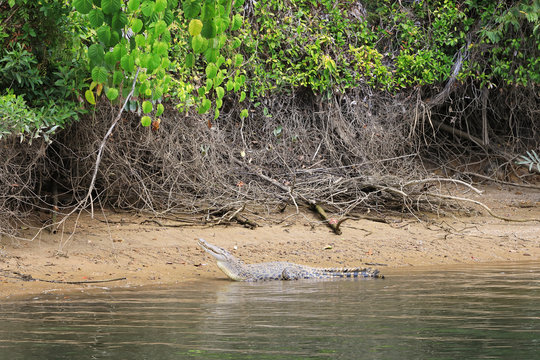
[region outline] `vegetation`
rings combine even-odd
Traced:
[[[27,209],[28,196],[42,196],[32,204],[50,208],[50,200],[41,194],[43,184],[60,175],[59,185],[74,196],[65,205],[72,204],[90,181],[83,175],[91,173],[96,143],[102,139],[114,112],[122,111],[127,120],[111,145],[107,173],[100,173],[98,184],[105,203],[115,206],[169,210],[188,207],[197,212],[218,196],[211,208],[229,208],[237,199],[267,199],[268,189],[263,185],[246,186],[247,178],[261,180],[261,173],[286,178],[281,183],[304,184],[306,188],[290,190],[278,202],[312,198],[345,213],[373,199],[374,182],[386,189],[391,188],[390,175],[423,177],[412,161],[427,153],[442,166],[453,157],[465,155],[471,163],[480,152],[499,158],[497,163],[510,169],[521,152],[520,164],[531,168],[539,137],[537,89],[540,79],[540,0],[491,1],[483,0],[392,1],[268,0],[255,1],[225,0],[0,0],[0,141],[12,148],[14,137],[21,143],[0,174],[0,184],[10,189],[0,204],[0,209]],[[331,180],[312,174],[301,183],[302,170],[318,165]],[[376,180],[357,179],[361,167],[362,174],[377,174]],[[23,162],[30,157],[35,160],[27,168],[8,165]],[[336,178],[348,179],[345,187],[331,186]],[[402,170],[403,156],[416,153]],[[180,121],[174,107],[185,115]],[[464,141],[470,151],[462,153]],[[212,135],[207,128],[220,130]],[[27,155],[38,149],[38,156]]]

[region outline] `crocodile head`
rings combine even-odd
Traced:
[[[216,260],[221,262],[234,261],[235,257],[227,251],[222,248],[219,247],[211,244],[207,242],[203,239],[199,237],[198,243],[203,249],[214,257],[216,258]]]
[[[243,267],[243,262],[239,260],[227,251],[217,246],[211,244],[200,238],[197,243],[207,252],[213,256],[216,260],[217,266],[230,278],[234,280],[241,281],[246,279],[245,275],[243,275],[244,270]]]

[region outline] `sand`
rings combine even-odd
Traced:
[[[315,266],[345,267],[370,266],[378,268],[385,275],[406,272],[412,267],[458,266],[464,264],[503,262],[536,261],[540,260],[540,222],[508,222],[491,217],[478,206],[470,214],[452,213],[396,217],[388,217],[386,223],[363,220],[348,220],[342,224],[343,235],[336,235],[307,210],[296,216],[292,213],[276,215],[254,214],[249,217],[261,225],[253,231],[240,225],[182,226],[178,223],[159,220],[163,226],[151,221],[149,215],[129,213],[96,213],[93,219],[86,213],[77,220],[77,230],[71,234],[75,220],[68,221],[64,229],[54,234],[43,230],[38,235],[34,229],[23,229],[19,238],[0,237],[0,299],[31,296],[44,293],[62,293],[100,287],[114,288],[152,285],[179,286],[187,282],[226,278],[212,259],[197,246],[197,238],[201,237],[212,243],[225,248],[246,262],[288,261]],[[540,190],[492,186],[483,188],[484,194],[469,197],[484,202],[500,215],[515,218],[540,218]],[[88,281],[127,278],[123,280],[94,284],[63,284],[38,281],[25,281],[15,274],[31,275],[35,279],[69,281]]]

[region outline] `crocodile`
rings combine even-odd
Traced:
[[[247,264],[235,257],[224,249],[209,243],[203,239],[199,239],[198,243],[203,249],[214,257],[217,261],[217,265],[231,280],[239,281],[289,280],[312,279],[351,278],[385,278],[379,272],[379,270],[368,268],[321,268],[311,267],[288,262],[269,262],[253,264]]]

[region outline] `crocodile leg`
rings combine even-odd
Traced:
[[[295,268],[289,267],[287,267],[283,270],[282,275],[282,279],[285,280],[297,280],[299,279],[299,275]]]

